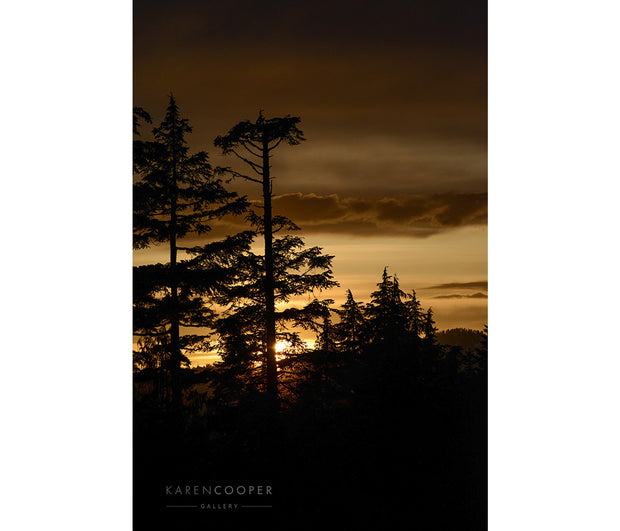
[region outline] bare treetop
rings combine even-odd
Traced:
[[[305,140],[303,133],[297,126],[300,122],[300,118],[289,115],[279,118],[266,119],[261,110],[255,122],[247,120],[238,123],[225,135],[218,136],[214,142],[215,146],[221,148],[224,154],[233,154],[246,163],[258,174],[262,175],[263,170],[260,164],[251,160],[249,156],[261,159],[265,151],[269,152],[276,148],[280,143],[284,142],[290,145],[296,145]],[[237,151],[240,147],[244,148],[245,152]]]

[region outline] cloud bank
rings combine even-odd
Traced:
[[[433,299],[488,299],[488,295],[480,292],[475,293],[467,295],[458,294],[440,295],[433,297]]]
[[[487,221],[487,193],[416,195],[406,195],[394,198],[369,199],[354,197],[340,197],[336,194],[325,195],[293,193],[274,196],[273,203],[274,212],[291,218],[307,232],[339,233],[362,236],[367,235],[399,235],[417,237],[426,237],[444,230],[469,225],[485,225]]]
[[[428,287],[424,289],[477,289],[488,290],[488,281],[474,281],[476,282],[459,283],[455,282],[436,285]]]

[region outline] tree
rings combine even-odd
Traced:
[[[357,303],[354,299],[351,290],[347,290],[347,299],[344,305],[340,309],[334,310],[341,320],[334,327],[334,333],[338,346],[342,350],[359,353],[362,346],[362,337],[365,325],[366,324],[361,303]]]
[[[330,353],[334,352],[335,348],[334,326],[331,321],[329,313],[328,313],[323,316],[323,321],[322,326],[317,338],[315,349]]]
[[[383,272],[381,282],[377,284],[378,289],[371,294],[371,301],[366,307],[365,312],[368,324],[367,328],[368,340],[377,345],[381,344],[385,347],[392,347],[403,339],[404,332],[406,328],[406,307],[403,299],[406,295],[400,288],[397,277],[388,275],[386,266]]]
[[[413,340],[417,345],[417,342],[422,333],[424,318],[424,316],[421,304],[417,298],[415,290],[412,290],[411,295],[408,295],[408,299],[405,303],[407,316],[407,329],[411,332]]]
[[[268,293],[265,288],[266,261],[264,256],[248,251],[234,257],[234,278],[216,301],[227,307],[215,324],[220,338],[219,349],[222,360],[221,366],[235,382],[231,385],[239,390],[243,382],[247,390],[262,387],[264,381],[271,402],[274,397],[270,371],[267,329],[269,322]],[[275,216],[272,220],[273,233],[288,233],[273,239],[273,301],[281,309],[273,312],[274,338],[287,345],[287,358],[279,362],[274,358],[277,379],[278,365],[289,368],[296,360],[296,354],[306,353],[305,343],[299,336],[299,329],[318,330],[318,321],[329,315],[329,306],[333,301],[313,298],[302,307],[288,306],[291,298],[337,286],[332,279],[331,264],[332,256],[323,254],[320,247],[306,248],[302,239],[290,233],[300,230],[293,222],[281,216]],[[257,234],[264,234],[264,219],[251,211],[247,216]],[[278,384],[276,379],[276,394]]]
[[[272,177],[270,173],[272,152],[283,142],[290,145],[297,145],[304,140],[303,132],[297,127],[301,119],[288,115],[282,118],[265,119],[262,110],[254,123],[248,120],[237,123],[226,135],[215,138],[215,146],[221,148],[224,154],[232,154],[245,163],[257,177],[244,174],[228,169],[232,175],[261,185],[263,198],[263,218],[262,231],[264,238],[264,264],[263,285],[265,309],[265,331],[267,382],[268,392],[275,404],[278,394],[278,387],[276,357],[276,333],[273,224],[272,209]]]
[[[153,129],[153,141],[137,141],[134,157],[134,248],[141,249],[158,244],[167,244],[169,248],[169,263],[134,267],[134,332],[142,338],[140,347],[164,358],[161,366],[168,366],[172,375],[173,403],[180,405],[180,366],[188,360],[181,351],[205,345],[205,334],[186,334],[181,338],[180,326],[201,328],[210,325],[213,315],[205,298],[224,277],[227,253],[248,247],[251,234],[243,234],[201,247],[181,247],[180,242],[185,236],[206,234],[210,229],[212,220],[227,214],[241,214],[247,207],[247,201],[226,190],[209,162],[207,153],[202,151],[191,154],[185,137],[193,131],[187,119],[182,118],[174,97],[170,95],[165,117],[159,126]],[[179,252],[187,251],[191,259],[179,260]],[[144,115],[142,111],[138,111],[137,116]]]
[[[437,339],[436,335],[437,331],[433,317],[433,313],[432,308],[429,308],[425,314],[423,323],[424,343],[427,347],[434,347],[437,343]]]

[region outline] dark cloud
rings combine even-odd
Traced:
[[[327,195],[292,193],[273,197],[273,213],[291,218],[302,230],[304,234],[339,234],[353,236],[402,237],[425,238],[457,227],[486,224],[486,194],[449,194],[425,196],[407,196],[396,198],[383,198],[378,200],[350,197],[342,198],[335,194]],[[213,229],[207,238],[217,238],[247,229],[244,219],[240,217],[227,216],[221,220],[213,223]],[[460,285],[446,285],[446,287],[464,287]],[[450,215],[451,211],[456,211],[459,215]],[[255,200],[254,205],[261,204]],[[478,284],[472,283],[471,288]]]
[[[313,223],[318,222],[320,223],[328,220],[341,219],[347,217],[349,210],[348,205],[339,199],[338,195],[334,194],[324,196],[313,194],[290,193],[273,197],[273,207],[275,212],[295,219],[297,223],[309,222]],[[359,204],[357,208],[362,209],[360,213],[367,211],[368,206]]]
[[[319,232],[322,227],[327,232],[354,232],[355,225],[376,227],[379,232],[384,229],[397,229],[400,233],[416,236],[426,236],[447,228],[476,224],[485,224],[487,212],[486,194],[455,194],[413,195],[375,200],[358,198],[341,198],[335,194],[325,196],[295,193],[276,196],[273,201],[274,211],[292,218],[306,229]]]
[[[441,295],[433,297],[433,299],[488,299],[488,295],[478,292],[477,293],[466,295],[459,294]]]
[[[423,289],[479,289],[488,290],[488,281],[478,281],[474,282],[460,283],[454,282],[431,286]]]

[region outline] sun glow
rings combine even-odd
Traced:
[[[291,343],[285,340],[280,340],[276,342],[276,344],[275,349],[277,354],[281,354],[282,353],[287,349],[291,347]]]

